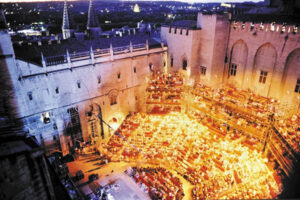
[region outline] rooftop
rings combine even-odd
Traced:
[[[113,48],[127,46],[129,45],[131,40],[133,45],[136,44],[145,44],[147,39],[149,44],[149,48],[154,48],[160,46],[160,43],[147,35],[146,33],[139,33],[135,35],[129,35],[122,37],[103,38],[99,38],[91,40],[78,40],[74,39],[62,40],[60,44],[48,44],[38,45],[37,42],[30,45],[14,45],[14,49],[15,51],[16,57],[22,60],[38,64],[41,65],[41,52],[46,57],[66,55],[67,49],[71,55],[76,53],[89,51],[92,45],[93,50],[102,49],[106,49],[110,48],[110,44],[112,44]]]
[[[168,26],[180,28],[196,29],[197,29],[197,21],[193,20],[179,20],[181,21],[176,21],[172,22],[169,24],[165,24],[165,26]]]

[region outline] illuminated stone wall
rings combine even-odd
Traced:
[[[191,69],[194,64],[195,64],[193,59],[192,61],[193,55],[193,49],[199,44],[194,42],[195,37],[197,37],[197,30],[192,30],[184,28],[179,28],[171,27],[171,28],[166,26],[161,28],[161,34],[162,40],[166,42],[168,46],[168,67],[169,71],[175,71],[182,70],[183,60],[187,60],[187,69]],[[173,57],[173,66],[171,66],[171,60]]]
[[[280,99],[286,113],[296,112],[299,108],[300,100],[300,93],[295,91],[297,80],[300,79],[299,48],[300,48],[299,31],[295,29],[295,25],[269,24],[256,24],[230,21],[230,16],[226,14],[222,15],[204,15],[199,12],[197,22],[197,29],[190,30],[189,36],[179,34],[180,28],[175,35],[175,27],[172,27],[170,33],[170,27],[163,27],[161,32],[162,40],[166,42],[168,46],[168,67],[172,70],[182,69],[182,63],[183,57],[187,56],[191,74],[191,78],[198,82],[215,87],[219,87],[222,83],[229,83],[243,89],[249,89],[260,95],[268,97],[272,97]],[[170,68],[170,58],[174,57],[174,65]],[[206,67],[206,74],[201,74],[201,69]]]
[[[228,15],[205,15],[198,13],[197,28],[189,29],[188,35],[186,35],[186,29],[182,29],[184,33],[180,34],[180,28],[178,28],[175,34],[175,27],[172,27],[170,32],[170,27],[162,27],[161,34],[162,40],[166,42],[168,46],[168,65],[169,69],[174,70],[182,69],[182,61],[186,58],[188,62],[188,69],[190,70],[191,78],[196,81],[199,81],[208,85],[219,85],[222,81],[224,66],[225,53],[227,45],[229,26]],[[206,68],[206,75],[201,75],[201,67]],[[173,58],[173,67],[171,67],[171,58]]]
[[[294,33],[294,25],[289,25],[285,26],[276,24],[255,24],[238,22],[232,22],[231,26],[229,43],[227,52],[228,60],[224,76],[225,82],[233,83],[244,89],[248,88],[263,96],[273,97],[281,99],[282,103],[286,105],[289,110],[297,109],[300,102],[300,94],[295,92],[296,83],[298,78],[300,78],[300,63],[298,58],[300,55],[299,50],[300,46],[299,35],[299,31]],[[237,73],[236,77],[228,75],[228,68],[231,63],[237,64]],[[266,82],[264,83],[260,82],[260,75],[261,71],[267,72]]]
[[[145,102],[144,94],[146,81],[152,70],[162,69],[166,56],[166,47],[158,47],[156,48],[146,49],[113,55],[95,56],[94,60],[88,57],[66,63],[49,66],[40,66],[17,59],[13,58],[13,50],[11,53],[11,61],[9,68],[10,78],[14,81],[13,85],[17,103],[14,104],[18,113],[18,117],[21,118],[24,124],[24,129],[37,138],[41,144],[45,145],[49,151],[54,149],[63,151],[63,153],[68,153],[70,148],[83,140],[86,141],[98,142],[104,137],[105,141],[112,132],[105,125],[103,137],[101,135],[100,121],[98,117],[100,105],[103,119],[111,125],[115,126],[121,123],[124,118],[131,112],[143,111]]]

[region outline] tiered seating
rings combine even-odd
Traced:
[[[138,113],[127,118],[118,130],[119,135],[114,135],[106,145],[110,157],[116,161],[139,162],[162,165],[166,168],[176,171],[195,186],[192,192],[194,199],[215,199],[219,198],[228,199],[250,199],[273,198],[280,193],[282,185],[278,171],[274,166],[273,160],[269,161],[261,155],[266,134],[271,131],[272,120],[271,116],[279,117],[278,101],[253,94],[249,91],[239,90],[229,85],[219,89],[214,89],[204,85],[196,85],[189,94],[183,94],[183,80],[178,73],[172,74],[163,74],[156,72],[152,75],[147,91],[148,95],[147,104],[152,109],[147,109],[149,114]],[[164,185],[160,185],[160,180],[165,178],[166,174],[160,172],[156,179],[152,173],[139,173],[139,178],[135,177],[136,181],[143,184],[154,199],[169,199],[175,196],[167,196],[171,189]],[[295,150],[299,150],[299,116],[292,118],[287,122],[279,123],[278,127],[280,132]],[[171,111],[182,111],[184,95],[192,97],[191,102],[184,106],[189,108],[186,114]],[[270,148],[276,148],[277,142],[270,142]],[[284,161],[289,166],[291,158]],[[185,92],[190,91],[188,88]],[[148,181],[154,179],[155,181]]]
[[[294,115],[288,119],[286,120],[280,120],[278,123],[278,130],[280,133],[289,144],[295,152],[300,153],[300,114],[296,115]]]
[[[219,89],[214,89],[208,86],[203,85],[199,84],[196,84],[193,89],[192,94],[198,97],[195,100],[201,101],[206,100],[226,107],[226,108],[242,114],[254,117],[256,119],[263,121],[267,120],[270,114],[274,113],[279,116],[279,113],[277,113],[279,105],[279,101],[271,98],[267,98],[262,96],[256,95],[250,91],[240,90],[230,85],[225,86]]]
[[[146,187],[146,191],[152,199],[158,199],[169,200],[178,199],[178,200],[182,199],[184,194],[182,189],[182,185],[179,179],[178,178],[173,176],[170,172],[163,168],[140,168],[134,167],[132,176],[135,181],[139,184],[141,188]]]
[[[183,86],[183,80],[179,73],[169,74],[163,74],[158,71],[153,73],[150,81],[148,86],[146,90],[147,92],[147,99],[146,103],[148,107],[148,111],[154,114],[165,114],[171,111],[181,111],[182,98]]]
[[[176,112],[163,115],[150,115],[138,114],[128,117],[123,124],[128,124],[135,123],[140,124],[128,137],[129,143],[123,142],[123,147],[117,147],[122,154],[110,154],[113,160],[122,160],[130,162],[144,162],[152,164],[159,164],[176,171],[197,187],[195,187],[194,192],[197,197],[206,198],[220,198],[232,193],[242,192],[242,194],[251,193],[250,197],[266,197],[271,198],[270,188],[266,188],[257,190],[252,189],[266,181],[272,186],[272,190],[278,194],[281,186],[276,183],[272,169],[267,167],[268,160],[263,158],[255,144],[255,139],[241,134],[235,131],[229,132],[225,135],[210,132],[207,128],[199,123],[197,116],[193,118],[181,113]],[[242,190],[234,190],[235,187],[239,187],[250,184]],[[120,132],[123,133],[121,125]]]

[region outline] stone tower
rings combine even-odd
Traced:
[[[93,4],[93,0],[90,0],[89,3],[88,17],[87,26],[87,30],[89,34],[90,37],[94,37],[99,36],[102,32],[102,30],[99,24],[99,23],[96,12],[95,12]]]
[[[67,4],[67,0],[65,0],[64,3],[63,16],[62,31],[63,39],[67,39],[71,37],[72,31],[70,27],[70,24],[68,11]]]
[[[0,92],[1,90],[0,97],[0,118],[7,118],[11,120],[19,117],[19,106],[15,92],[18,90],[18,82],[17,70],[15,62],[15,57],[13,48],[10,36],[7,30],[6,22],[4,12],[0,10],[0,69]]]

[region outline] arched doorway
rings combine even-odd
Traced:
[[[248,48],[246,44],[243,40],[238,40],[233,46],[231,50],[231,54],[230,61],[228,69],[227,78],[229,83],[242,87],[244,80],[244,76],[246,68],[247,59],[248,53]]]
[[[283,75],[281,83],[281,89],[282,103],[288,105],[292,108],[290,109],[295,111],[299,111],[300,99],[300,48],[293,50],[287,57],[283,73]]]
[[[103,127],[102,114],[102,110],[100,106],[96,103],[92,103],[90,106],[90,107],[86,113],[88,122],[88,127],[90,134],[91,139],[94,143],[98,140],[103,139],[105,139],[105,136]]]
[[[254,65],[252,73],[252,83],[253,87],[252,89],[257,93],[263,96],[268,96],[270,91],[271,81],[272,83],[272,77],[274,74],[274,69],[276,62],[277,54],[276,50],[272,44],[268,43],[267,43],[258,48],[258,49],[256,53],[254,61]]]

